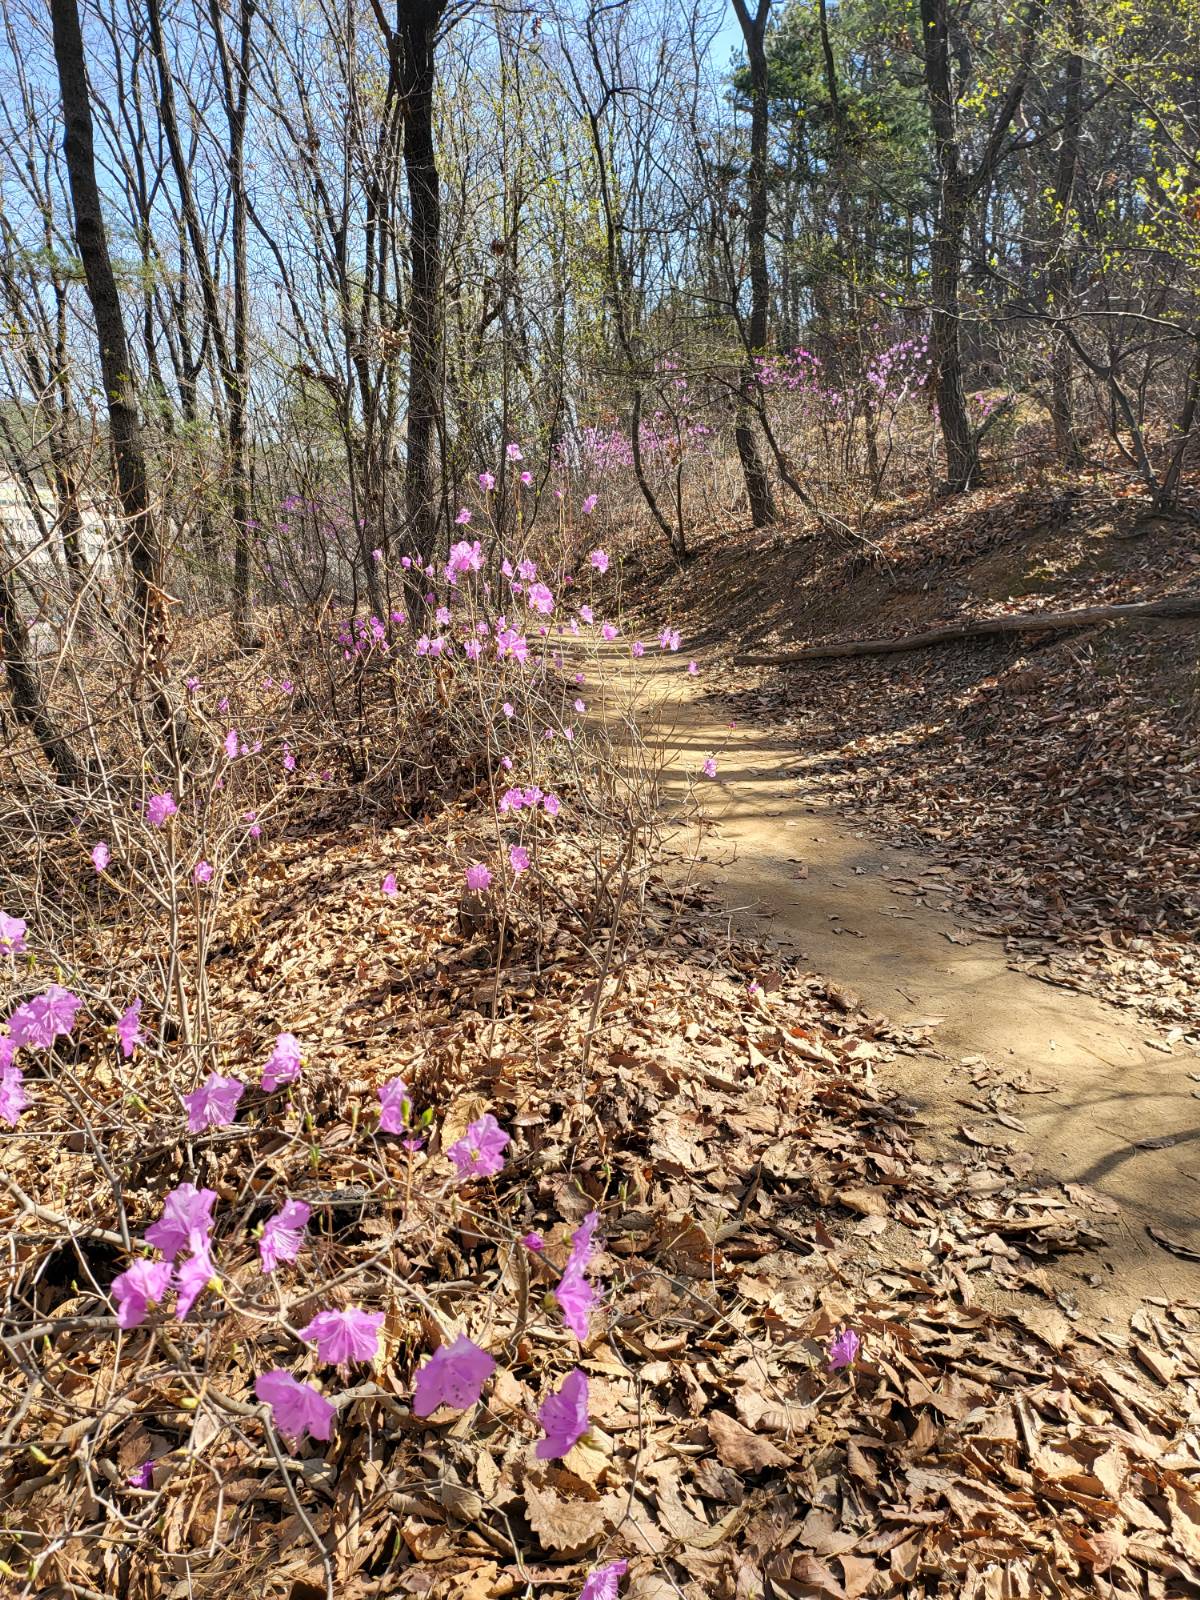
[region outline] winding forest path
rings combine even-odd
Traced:
[[[937,881],[938,864],[931,857],[878,842],[823,803],[818,780],[804,779],[803,759],[770,729],[723,722],[720,704],[702,698],[703,676],[687,678],[679,657],[660,657],[638,674],[645,697],[642,732],[662,756],[667,796],[682,793],[710,753],[718,760],[718,779],[697,786],[707,820],[696,871],[719,891],[734,921],[801,957],[807,968],[854,992],[864,1007],[905,1025],[936,1017],[929,1048],[888,1064],[888,1082],[918,1108],[929,1157],[961,1158],[969,1141],[1028,1152],[1031,1178],[1085,1186],[1112,1204],[1107,1248],[1057,1260],[1053,1281],[1082,1303],[1124,1317],[1145,1297],[1200,1300],[1200,1264],[1164,1250],[1147,1232],[1152,1228],[1200,1255],[1200,1059],[1189,1053],[1165,1054],[1147,1044],[1150,1027],[1088,995],[1050,985],[1010,967],[1002,941],[959,930],[949,911],[900,891],[893,879]]]

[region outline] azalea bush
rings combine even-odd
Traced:
[[[265,1451],[332,1593],[338,1565],[330,1541],[305,1507],[310,1475],[347,1426],[431,1427],[432,1450],[464,1420],[493,1429],[487,1397],[507,1372],[536,1387],[537,1403],[503,1427],[543,1465],[598,1451],[582,1357],[621,1306],[620,1268],[603,1257],[603,1212],[614,1196],[569,1183],[570,1157],[530,1115],[502,1123],[488,1097],[517,991],[553,985],[565,961],[580,969],[591,992],[575,1037],[578,1133],[593,1138],[586,1101],[589,1049],[641,929],[639,911],[662,825],[654,760],[640,743],[619,664],[656,649],[680,680],[696,670],[673,627],[638,640],[608,608],[616,573],[600,544],[566,572],[562,543],[544,568],[531,534],[510,554],[460,516],[458,537],[438,564],[396,559],[407,610],[330,618],[304,632],[282,608],[264,616],[261,647],[248,656],[225,645],[177,658],[181,737],[168,765],[161,738],[116,725],[94,739],[89,783],[72,797],[71,825],[53,837],[45,819],[62,802],[31,744],[22,751],[24,798],[6,817],[11,873],[0,923],[0,954],[10,997],[0,1018],[0,1121],[17,1256],[4,1301],[6,1351],[31,1400],[13,1428],[45,1469],[21,1487],[31,1517],[0,1548],[5,1574],[28,1589],[94,1569],[88,1531],[99,1505],[140,1544],[181,1500],[193,1504],[212,1462]],[[442,932],[474,979],[475,1069],[456,1077],[415,1057],[415,1072],[348,1075],[348,1048],[285,1016],[264,1032],[261,1006],[227,985],[233,964],[328,815],[360,810],[383,837],[442,836]],[[384,931],[427,914],[401,862],[355,885],[342,911]],[[69,1413],[86,1419],[66,1482],[50,1395],[66,1366],[88,1376]],[[625,1559],[599,1551],[581,1592],[614,1595]],[[41,1490],[61,1517],[58,1529],[40,1518]],[[710,755],[695,780],[717,776]]]

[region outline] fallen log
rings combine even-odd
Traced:
[[[740,654],[734,657],[735,666],[779,665],[910,651],[948,643],[1010,633],[1072,629],[1108,622],[1170,620],[1200,616],[1200,596],[1181,596],[1150,602],[1089,607],[1063,612],[1024,612],[988,618],[897,637],[810,646],[793,651],[762,655]]]

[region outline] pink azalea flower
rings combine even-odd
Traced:
[[[108,866],[110,859],[109,847],[105,842],[101,841],[94,846],[91,852],[91,860],[95,870],[98,874],[103,872]]]
[[[501,709],[505,717],[511,719],[515,714],[515,710],[512,704],[508,702],[503,702]]]
[[[217,1274],[211,1258],[209,1238],[194,1232],[189,1239],[189,1248],[192,1253],[187,1261],[176,1266],[174,1278],[176,1293],[175,1317],[180,1321],[185,1320],[194,1304]]]
[[[554,611],[554,599],[551,591],[544,583],[535,582],[530,585],[527,596],[528,602],[531,608],[542,614],[548,615]]]
[[[488,889],[491,881],[491,874],[489,868],[483,864],[475,863],[466,868],[466,881],[468,890],[478,893],[482,893]]]
[[[5,1064],[0,1069],[0,1120],[11,1126],[16,1126],[20,1115],[29,1103],[21,1069],[11,1064]]]
[[[199,860],[193,870],[193,879],[196,884],[202,885],[211,881],[213,874],[213,868],[207,860]]]
[[[617,1600],[621,1578],[627,1570],[628,1562],[623,1558],[591,1571],[577,1600]]]
[[[581,1343],[585,1342],[590,1332],[590,1316],[598,1300],[598,1294],[584,1275],[596,1252],[594,1238],[599,1213],[592,1210],[573,1234],[571,1254],[554,1293],[566,1325]]]
[[[326,1364],[342,1366],[358,1362],[373,1362],[378,1352],[379,1332],[384,1320],[384,1313],[368,1313],[358,1308],[321,1311],[300,1333],[301,1339],[317,1345],[318,1360]]]
[[[137,1467],[127,1476],[127,1482],[132,1488],[147,1489],[152,1487],[153,1460],[148,1459]]]
[[[383,557],[383,552],[381,548],[374,548],[371,552],[373,562],[378,563],[382,561]]]
[[[17,1007],[9,1017],[9,1035],[15,1047],[25,1047],[50,1049],[59,1035],[69,1036],[75,1024],[75,1016],[82,1003],[80,998],[57,984],[53,984],[42,994]]]
[[[542,803],[545,813],[551,817],[555,817],[559,814],[561,803],[557,795],[552,793],[545,796]]]
[[[645,650],[644,644],[640,641],[635,641],[631,646],[631,654],[636,658],[640,658],[644,656]]]
[[[259,1376],[255,1384],[255,1394],[258,1400],[270,1406],[274,1425],[288,1440],[299,1441],[306,1433],[319,1440],[330,1440],[336,1409],[314,1386],[300,1382],[283,1369],[275,1368]]]
[[[496,1364],[494,1359],[461,1333],[451,1346],[440,1346],[415,1374],[413,1410],[418,1417],[428,1417],[442,1405],[458,1410],[468,1409],[478,1402],[483,1385],[494,1372]]]
[[[587,605],[580,606],[580,618],[585,624],[590,625],[594,622],[594,614],[591,607]]]
[[[619,631],[612,623],[605,623],[602,627],[601,631],[602,637],[606,642],[613,642],[618,636]]]
[[[495,479],[493,474],[488,471],[483,471],[478,476],[478,481],[483,492],[491,492],[495,486]]]
[[[472,1178],[495,1176],[504,1166],[504,1149],[510,1142],[510,1136],[500,1127],[492,1113],[486,1113],[469,1125],[463,1138],[451,1145],[447,1153],[456,1167],[459,1180],[464,1181]]]
[[[399,1134],[405,1131],[408,1117],[411,1113],[411,1096],[408,1088],[401,1077],[393,1077],[376,1090],[381,1104],[379,1128],[382,1133]]]
[[[701,770],[704,777],[711,779],[717,777],[717,765],[714,757],[709,757],[703,762]]]
[[[851,1329],[843,1329],[830,1344],[827,1359],[829,1371],[833,1372],[852,1366],[861,1350],[861,1338]]]
[[[289,746],[286,743],[283,747],[283,758],[282,763],[285,771],[291,772],[295,770],[296,766],[296,760]]]
[[[544,1437],[538,1442],[535,1453],[539,1460],[563,1458],[588,1430],[590,1423],[588,1412],[588,1380],[581,1368],[575,1368],[565,1379],[559,1391],[548,1395],[539,1409],[538,1416],[544,1430]]]
[[[139,1259],[114,1279],[111,1288],[112,1297],[118,1304],[117,1319],[119,1327],[127,1330],[139,1325],[145,1320],[150,1303],[160,1304],[168,1289],[173,1270],[168,1262],[155,1263],[145,1259]]]
[[[572,1247],[569,1263],[582,1269],[589,1266],[597,1253],[595,1235],[599,1220],[599,1212],[594,1209],[587,1214],[582,1222],[572,1235]]]
[[[136,1047],[144,1042],[140,1029],[140,1017],[142,1002],[140,997],[135,999],[122,1015],[116,1026],[116,1031],[124,1059],[130,1059]]]
[[[398,893],[398,887],[396,878],[394,873],[390,873],[386,874],[381,886],[381,892],[386,896],[393,899]]]
[[[0,910],[0,953],[14,956],[26,950],[26,939],[27,925],[24,919],[10,916]]]
[[[237,757],[239,745],[238,735],[236,729],[231,728],[227,733],[224,742],[224,750],[227,757],[232,760]]]
[[[183,1182],[165,1196],[160,1220],[146,1229],[144,1241],[162,1252],[168,1262],[173,1262],[193,1234],[207,1237],[212,1227],[212,1210],[217,1198],[216,1192],[209,1189],[198,1189],[189,1182]]]
[[[522,845],[512,845],[509,851],[509,858],[512,871],[518,876],[530,867],[530,858],[527,850]]]
[[[312,1210],[306,1203],[296,1200],[287,1200],[281,1209],[264,1224],[259,1249],[263,1273],[272,1273],[280,1261],[292,1261],[297,1257],[302,1247],[304,1235]]]
[[[262,1087],[266,1092],[272,1092],[281,1086],[298,1080],[301,1072],[302,1051],[298,1040],[289,1032],[282,1032],[277,1035],[272,1052],[263,1070]]]
[[[687,669],[688,675],[697,675],[699,670],[697,662],[694,660],[688,662]]]
[[[200,1088],[188,1095],[182,1096],[188,1111],[188,1130],[196,1134],[209,1127],[218,1127],[230,1124],[235,1120],[238,1102],[245,1090],[245,1085],[237,1079],[212,1073]]]
[[[506,448],[506,453],[507,459],[511,462],[515,462],[523,460],[523,453],[519,445],[514,442],[510,442]]]
[[[545,1247],[545,1241],[542,1235],[535,1231],[530,1231],[521,1237],[520,1242],[525,1248],[534,1253],[541,1253]]]
[[[583,500],[581,509],[583,514],[588,515],[593,513],[598,502],[598,495],[594,494],[590,494]],[[602,571],[606,570],[607,564],[607,558],[605,557],[603,566],[599,566],[594,559],[592,564],[598,566],[598,570]],[[594,554],[599,554],[603,556],[603,552],[597,552]]]
[[[582,714],[586,711],[586,704],[583,699],[577,697],[573,703],[573,708],[577,713]]]
[[[533,476],[531,472],[527,470],[520,473],[520,482],[525,486],[531,486],[533,482]]]
[[[472,519],[472,514],[469,508],[463,507],[458,512],[455,519],[457,525],[462,526],[468,525]]]
[[[154,827],[162,827],[170,816],[177,814],[178,808],[170,791],[151,796],[147,802],[145,812],[146,820]]]

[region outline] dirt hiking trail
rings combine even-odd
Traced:
[[[643,662],[648,708],[642,731],[662,755],[668,799],[682,793],[710,754],[718,760],[717,780],[700,780],[696,792],[711,826],[701,843],[698,874],[718,890],[734,923],[776,942],[829,981],[852,992],[866,1009],[907,1025],[936,1018],[928,1048],[887,1065],[888,1082],[917,1108],[929,1158],[960,1158],[969,1144],[1029,1153],[1028,1181],[1084,1185],[1115,1204],[1106,1248],[1058,1258],[1049,1269],[1056,1289],[1086,1312],[1126,1317],[1146,1298],[1200,1300],[1200,1265],[1156,1244],[1148,1228],[1200,1255],[1200,1058],[1184,1051],[1169,1055],[1145,1043],[1153,1027],[1086,994],[1055,987],[1010,967],[1002,941],[958,929],[950,913],[899,892],[889,879],[937,880],[934,858],[878,842],[823,802],[818,780],[805,781],[803,758],[767,728],[728,724],[719,703],[703,698],[706,663],[689,679],[678,657]]]

